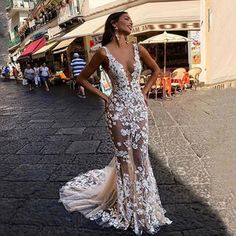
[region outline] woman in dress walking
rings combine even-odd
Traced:
[[[86,88],[104,100],[105,104],[107,123],[114,143],[115,153],[114,157],[108,166],[100,170],[92,170],[84,174],[79,175],[64,185],[60,190],[60,200],[68,211],[79,211],[87,218],[94,220],[99,224],[105,226],[113,226],[119,229],[127,230],[130,227],[137,235],[141,235],[143,231],[153,234],[157,232],[163,224],[171,224],[172,221],[165,216],[165,211],[162,207],[156,183],[150,163],[148,155],[148,111],[146,102],[147,94],[152,85],[155,81],[160,71],[159,67],[151,57],[144,47],[136,44],[127,43],[126,38],[131,33],[132,27],[132,20],[126,12],[117,12],[109,16],[105,25],[105,30],[102,41],[103,47],[97,51],[90,62],[80,74],[77,80]],[[101,64],[108,74],[112,83],[112,92],[109,97],[94,87],[88,82],[88,78],[95,72]],[[139,79],[142,67],[140,59],[152,70],[152,74],[150,78],[143,89],[140,88]]]

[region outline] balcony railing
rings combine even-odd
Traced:
[[[21,40],[19,36],[18,35],[15,39],[11,40],[8,41],[8,48],[10,48],[16,45],[21,42]]]
[[[35,1],[23,0],[5,0],[6,4],[7,9],[8,8],[19,9],[33,9],[35,5]]]

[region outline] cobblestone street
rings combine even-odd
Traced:
[[[69,214],[58,200],[58,190],[66,182],[77,175],[91,169],[102,168],[110,161],[113,155],[112,144],[105,124],[103,103],[97,98],[91,95],[86,99],[79,99],[68,87],[55,87],[48,93],[39,88],[29,93],[26,88],[12,82],[0,82],[1,95],[0,100],[0,195],[0,236],[7,236],[134,236],[133,231],[118,231],[114,229],[104,229],[92,222],[87,220],[78,213]],[[188,91],[183,95],[175,97],[171,101],[150,100],[149,105],[150,109],[149,122],[150,132],[149,141],[150,157],[159,189],[161,199],[168,216],[174,222],[170,226],[162,227],[158,236],[219,236],[236,235],[236,205],[235,201],[236,187],[235,183],[236,175],[236,161],[235,157],[236,149],[236,111],[235,106],[236,102],[235,89]]]

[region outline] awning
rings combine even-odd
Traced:
[[[97,18],[86,21],[81,25],[76,28],[67,34],[65,34],[62,38],[62,39],[66,39],[75,37],[81,37],[90,35],[94,35],[96,34],[95,32],[99,29],[105,25],[105,22],[108,16],[109,15],[105,15]]]
[[[133,29],[132,34],[136,34],[143,33],[149,31],[182,30],[186,30],[199,29],[200,15],[200,6],[199,1],[178,1],[176,2],[156,2],[148,3],[134,7],[128,9],[127,11],[131,17],[134,25]]]
[[[32,54],[32,58],[35,59],[43,57],[45,57],[47,51],[51,49],[53,46],[57,44],[57,42],[53,42],[51,43],[50,43],[44,46],[40,49],[34,53]]]
[[[200,17],[200,6],[199,1],[178,1],[174,2],[172,1],[170,2],[153,2],[140,5],[125,10],[130,16],[133,22],[133,29],[132,34],[137,34],[146,32],[151,31],[156,31],[185,30],[194,30],[192,29],[198,30],[200,26],[199,27]],[[98,34],[102,34],[104,31],[104,27],[101,28],[94,32],[94,33]]]
[[[41,38],[36,40],[32,42],[28,45],[27,46],[21,54],[19,58],[17,59],[20,60],[25,59],[29,57],[32,54],[41,48],[45,45],[46,41],[44,37]]]
[[[66,51],[68,47],[65,48],[60,50],[54,51],[53,50],[53,54],[58,54]]]
[[[67,50],[68,46],[76,39],[74,38],[70,39],[64,40],[57,45],[53,50],[53,54],[60,53],[56,51],[63,49],[65,49],[63,51]]]

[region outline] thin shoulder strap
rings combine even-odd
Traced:
[[[138,43],[135,43],[133,44],[134,46],[135,51],[134,49],[135,52],[135,56],[139,58],[140,58],[139,50],[139,46]]]
[[[107,55],[109,55],[109,51],[105,46],[101,47],[105,49]]]

